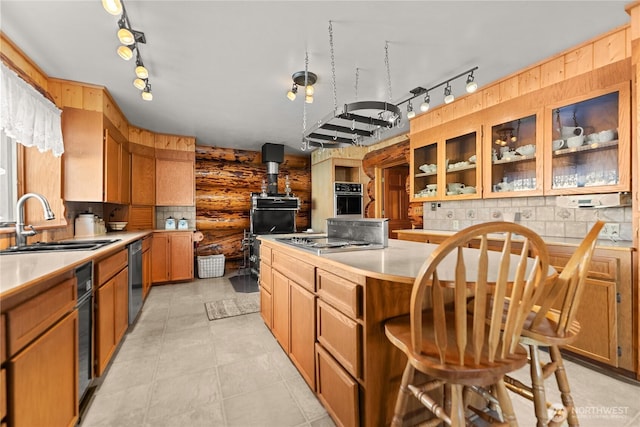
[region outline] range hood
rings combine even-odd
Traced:
[[[558,196],[556,199],[556,206],[568,208],[603,208],[614,207],[631,206],[632,199],[630,193],[611,193],[607,194],[574,195],[568,196]]]

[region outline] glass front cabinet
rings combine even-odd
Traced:
[[[628,82],[618,86],[550,106],[546,110],[545,139],[549,146],[545,159],[545,194],[584,194],[630,190],[630,113],[630,90]]]
[[[538,195],[543,193],[543,169],[542,165],[543,151],[542,138],[538,137],[543,134],[541,112],[533,112],[522,117],[503,116],[488,124],[484,140],[484,197],[511,197]]]
[[[628,192],[631,186],[631,118],[630,81],[594,90],[585,95],[576,96],[574,91],[580,89],[572,85],[560,86],[541,95],[525,96],[489,109],[426,130],[411,136],[412,185],[411,190],[412,201],[557,195]],[[542,100],[540,107],[535,106],[536,100]]]
[[[469,125],[465,121],[463,126],[452,124],[435,127],[412,136],[411,164],[413,173],[411,183],[411,195],[413,201],[455,199],[480,198],[482,194],[481,185],[481,168],[479,164],[482,129],[480,125]]]

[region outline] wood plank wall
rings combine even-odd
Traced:
[[[243,260],[242,240],[244,231],[250,230],[250,197],[252,192],[260,192],[262,180],[266,180],[266,165],[262,163],[261,152],[227,148],[196,146],[196,162],[195,166],[196,186],[196,228],[204,234],[204,238],[197,246],[197,255],[224,254],[227,267],[236,268],[242,264]],[[285,155],[283,163],[279,164],[278,185],[279,192],[284,192],[286,174],[289,175],[292,192],[301,199],[301,207],[296,220],[297,230],[305,230],[310,227],[311,195],[311,161],[309,157]]]

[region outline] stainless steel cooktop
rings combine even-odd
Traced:
[[[304,236],[300,237],[277,238],[274,240],[287,244],[318,254],[323,254],[353,251],[383,249],[384,245],[364,241],[344,239],[340,238],[319,236],[309,237]]]

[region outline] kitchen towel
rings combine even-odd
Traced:
[[[259,293],[251,293],[234,298],[226,299],[205,303],[205,307],[207,314],[208,320],[214,320],[246,314],[258,312],[260,309]]]

